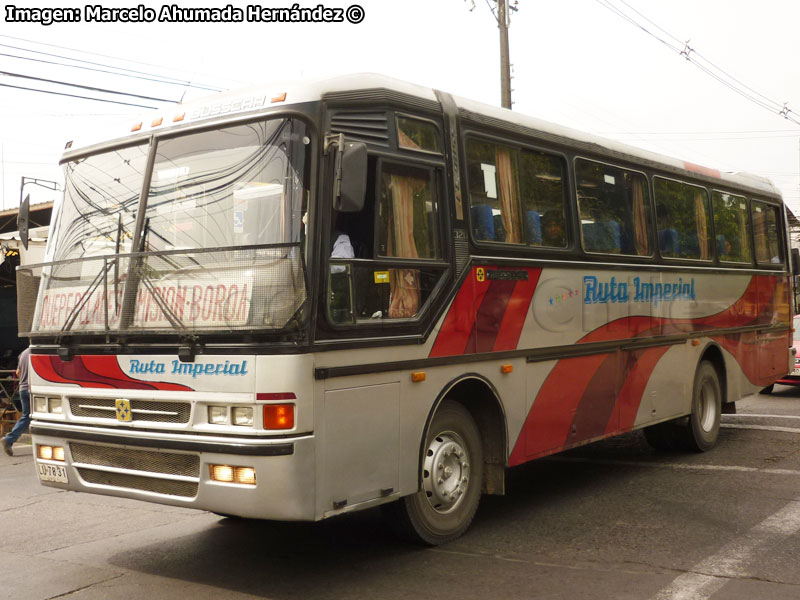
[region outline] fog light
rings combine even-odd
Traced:
[[[227,406],[208,406],[208,422],[212,424],[223,424],[227,423]]]
[[[210,465],[210,475],[212,480],[221,482],[232,483],[234,480],[234,471],[233,467],[226,465]]]
[[[232,410],[232,421],[234,425],[241,426],[253,426],[253,411],[252,407],[234,407]]]
[[[254,468],[250,467],[235,467],[234,472],[234,478],[236,483],[252,485],[256,485],[256,477]]]
[[[39,459],[48,460],[53,460],[53,447],[45,445],[39,445],[37,448],[37,455]]]
[[[292,429],[294,426],[294,404],[271,404],[263,406],[263,425],[264,429]]]
[[[44,413],[48,412],[48,402],[46,397],[40,396],[34,396],[34,412]]]
[[[62,447],[53,447],[53,460],[64,462],[65,460],[65,455],[64,448]]]
[[[57,397],[49,397],[48,400],[48,408],[49,412],[57,414],[62,414],[63,410],[62,409],[62,402],[61,398]]]

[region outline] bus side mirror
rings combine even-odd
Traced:
[[[800,275],[800,249],[796,248],[791,248],[791,267],[793,275]]]
[[[21,201],[17,219],[17,225],[21,243],[26,250],[28,249],[29,237],[29,224],[30,202],[30,196],[28,195]]]
[[[367,182],[367,147],[363,142],[344,142],[339,155],[340,166],[337,170],[337,191],[333,204],[334,209],[339,212],[351,213],[360,212],[363,208],[365,199]]]

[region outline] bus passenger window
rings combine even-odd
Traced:
[[[649,204],[646,178],[640,173],[583,159],[576,159],[577,194],[584,250],[589,252],[646,256],[651,255],[648,238]]]
[[[771,206],[765,203],[753,200],[751,204],[755,246],[756,259],[758,263],[780,264],[783,262],[778,233],[778,226],[780,219],[777,207]]]
[[[523,225],[520,212],[518,181],[518,159],[517,150],[489,143],[469,140],[467,146],[471,229],[474,238],[479,241],[492,241],[518,244],[523,242]]]
[[[564,159],[539,152],[522,150],[521,154],[520,185],[521,191],[525,241],[528,245],[564,248],[567,244],[565,207],[568,196],[565,175],[566,171]]]
[[[746,198],[718,191],[713,191],[712,200],[714,216],[714,229],[716,237],[716,245],[720,261],[724,262],[745,263],[752,263],[752,257],[750,246],[751,231]]]
[[[708,192],[703,188],[685,183],[656,177],[654,183],[657,235],[660,254],[665,257],[707,260],[711,259],[712,238],[710,225]]]

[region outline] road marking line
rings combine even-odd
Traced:
[[[727,423],[723,423],[719,425],[723,428],[736,429],[742,429],[759,430],[781,432],[796,433],[800,434],[800,428],[783,427],[777,426],[755,425],[751,425]]]
[[[738,413],[736,414],[722,414],[722,420],[731,419],[744,418],[748,417],[759,418],[786,419],[800,419],[800,416],[796,415],[787,415],[765,414]]]
[[[776,544],[800,531],[800,498],[790,502],[781,509],[751,529],[743,536],[734,540],[721,548],[717,553],[708,557],[692,567],[690,571],[680,576],[654,596],[654,600],[706,600],[723,587],[730,579],[748,576],[746,568],[758,555],[762,547]]]
[[[577,462],[581,463],[652,468],[665,468],[679,470],[716,471],[759,473],[800,477],[800,471],[785,469],[766,469],[733,465],[692,464],[680,463],[630,461],[607,459],[598,459],[563,456],[552,456],[540,460],[546,462]]]

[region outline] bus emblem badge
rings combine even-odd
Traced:
[[[485,281],[486,276],[485,272],[485,268],[479,267],[476,270],[476,277],[478,282],[481,282]]]
[[[116,419],[121,422],[128,422],[132,421],[132,414],[130,405],[130,401],[126,399],[116,399],[115,402],[116,415]]]

